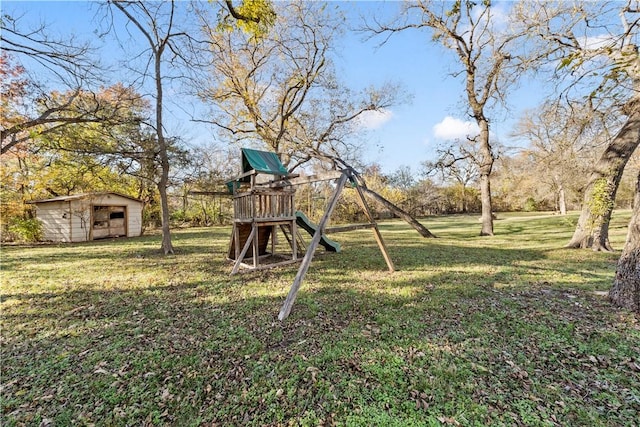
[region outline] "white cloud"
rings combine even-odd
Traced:
[[[365,129],[377,129],[381,127],[393,117],[393,112],[389,110],[382,110],[380,111],[365,111],[358,117],[357,122],[358,126]]]
[[[469,121],[463,121],[447,115],[441,122],[436,124],[433,128],[433,133],[436,138],[444,140],[449,140],[464,139],[468,137],[472,138],[479,134],[479,127],[475,122]]]
[[[488,11],[482,7],[474,7],[472,10],[473,20],[476,22],[483,21],[482,25],[486,25],[490,18],[490,25],[496,29],[506,29],[506,28],[510,21],[510,15],[512,4],[508,2],[506,3],[500,3],[492,4]]]
[[[614,44],[614,42],[611,37],[612,36],[606,35],[598,35],[590,37],[585,37],[580,40],[580,43],[583,48],[589,50],[598,50]]]

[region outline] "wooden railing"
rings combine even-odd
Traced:
[[[266,220],[291,219],[295,217],[294,195],[294,191],[290,189],[272,190],[274,189],[253,189],[253,190],[235,195],[233,200],[234,204],[234,219],[239,221],[256,220]]]

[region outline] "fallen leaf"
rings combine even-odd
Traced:
[[[306,370],[306,372],[310,373],[312,379],[315,383],[317,374],[320,370],[319,369],[313,366],[309,366]]]
[[[461,424],[454,419],[456,418],[451,417],[447,417],[441,416],[437,418],[440,422],[444,424],[451,425],[459,426]]]

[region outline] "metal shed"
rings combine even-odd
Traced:
[[[63,242],[82,242],[104,238],[141,236],[142,232],[142,211],[143,203],[138,199],[112,192],[87,193],[27,202],[36,206],[36,217],[43,223],[43,237],[44,241]]]

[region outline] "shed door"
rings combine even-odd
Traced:
[[[93,206],[93,212],[92,233],[93,239],[98,239],[102,238],[126,236],[126,206]]]

